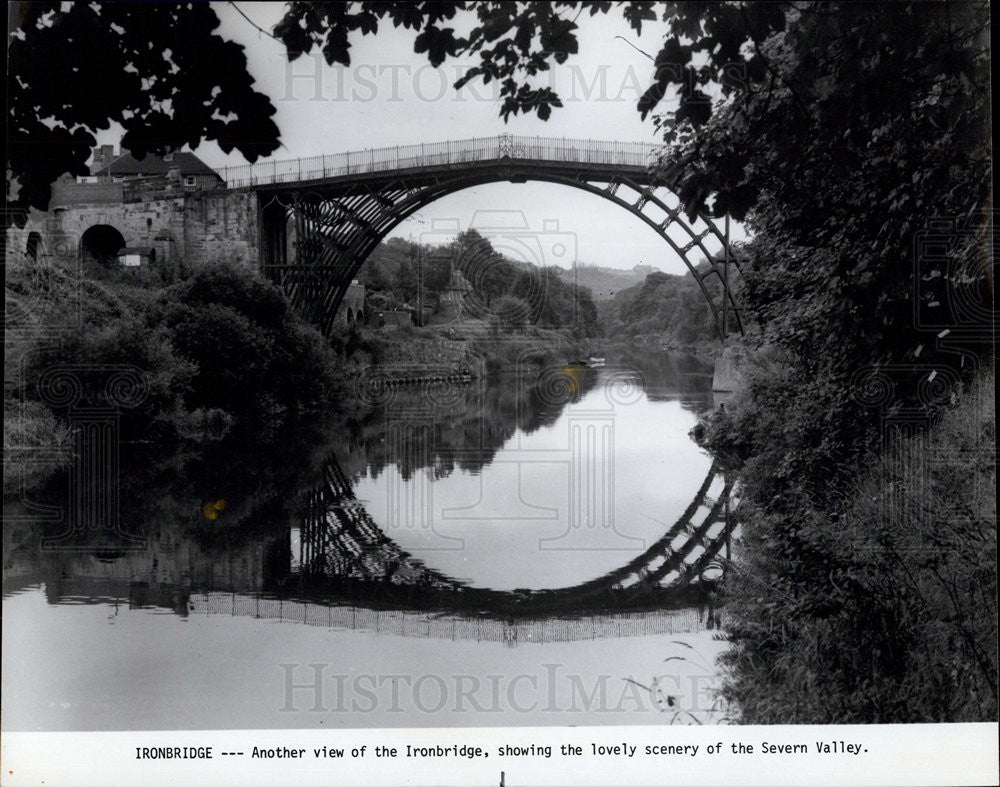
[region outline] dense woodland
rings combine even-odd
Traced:
[[[719,348],[718,330],[704,294],[691,274],[673,275],[661,272],[649,273],[642,282],[615,293],[612,297],[599,303],[599,313],[604,336],[613,341],[623,341],[671,349],[715,351]],[[718,303],[721,290],[712,278],[706,283],[713,301]]]
[[[431,324],[454,321],[455,313],[446,309],[446,295],[455,271],[469,288],[462,294],[461,316],[507,329],[531,326],[558,329],[572,327],[579,336],[595,336],[598,332],[597,311],[589,291],[565,280],[556,269],[539,267],[533,263],[513,260],[497,252],[486,238],[473,229],[461,233],[450,243],[436,246],[424,245],[401,239],[393,239],[378,246],[360,272],[360,281],[366,286],[367,296],[373,308],[417,309],[424,307],[443,315],[439,320],[430,319]]]
[[[718,349],[718,331],[704,294],[692,276],[667,274],[642,265],[632,270],[620,270],[585,264],[570,270],[559,268],[540,269],[533,265],[504,258],[475,230],[468,230],[448,245],[428,246],[397,238],[379,244],[358,276],[366,288],[370,313],[379,308],[416,310],[418,304],[439,312],[454,269],[471,285],[464,311],[468,315],[482,317],[513,327],[519,323],[558,328],[571,325],[579,329],[579,335],[598,338],[610,343],[620,342],[675,349],[713,351]],[[710,296],[717,302],[721,291],[713,278],[706,283]],[[444,322],[431,316],[429,323]]]

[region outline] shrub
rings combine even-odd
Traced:
[[[993,377],[981,378],[927,435],[894,441],[858,465],[851,481],[837,491],[839,502],[820,509],[806,488],[787,483],[779,504],[758,488],[740,508],[743,535],[737,567],[727,582],[729,633],[734,646],[724,659],[733,670],[724,692],[739,708],[745,723],[866,723],[982,721],[997,719],[997,608]],[[755,462],[746,464],[741,477],[752,486],[771,485],[784,470]]]
[[[320,334],[293,313],[280,290],[243,267],[221,263],[186,272],[181,264],[171,270],[182,278],[166,287],[156,274],[133,276],[134,271],[109,271],[102,281],[84,280],[82,324],[68,331],[57,345],[40,345],[25,353],[25,385],[12,393],[12,402],[45,402],[35,384],[43,372],[52,366],[72,366],[84,390],[101,394],[109,366],[133,366],[144,372],[149,388],[139,405],[122,408],[123,439],[158,440],[216,438],[237,423],[251,424],[325,406],[338,387],[334,354]],[[42,323],[55,320],[59,312],[54,308],[41,312]],[[65,292],[58,300],[71,302],[70,284],[59,281]]]

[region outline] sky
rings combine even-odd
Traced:
[[[383,21],[376,36],[352,36],[351,67],[327,66],[317,52],[289,64],[282,45],[253,26],[271,30],[284,13],[284,3],[240,2],[236,5],[254,24],[244,19],[230,3],[212,3],[221,21],[220,35],[244,45],[255,87],[273,99],[282,146],[273,157],[278,160],[389,146],[436,142],[505,133],[571,138],[656,142],[652,119],[642,120],[634,106],[652,78],[653,61],[618,37],[655,56],[665,31],[663,24],[647,24],[638,37],[616,11],[592,17],[582,13],[578,19],[579,53],[545,77],[565,103],[544,122],[533,115],[513,117],[506,125],[499,115],[500,102],[494,85],[475,80],[458,92],[451,87],[461,72],[476,62],[471,58],[449,61],[437,70],[413,50],[414,32],[395,28]],[[497,183],[464,190],[434,202],[398,226],[390,235],[425,242],[447,242],[460,230],[500,225],[540,238],[533,248],[564,250],[558,256],[542,251],[534,262],[568,267],[577,262],[627,269],[642,263],[673,274],[687,269],[670,248],[643,222],[606,200],[566,186],[529,182],[525,184]],[[239,154],[224,155],[214,143],[204,143],[195,152],[212,167],[246,163]],[[117,133],[99,134],[99,143],[117,143]],[[471,16],[451,23],[460,31],[475,19]],[[743,239],[742,229],[734,224],[732,238]],[[668,99],[660,107],[669,110]]]

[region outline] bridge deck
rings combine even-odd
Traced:
[[[475,164],[495,164],[504,160],[557,164],[592,172],[645,172],[656,162],[662,146],[654,143],[535,137],[503,134],[437,143],[389,147],[277,161],[263,161],[252,164],[220,168],[218,172],[230,189],[356,180],[375,175],[398,176],[404,172],[451,170],[457,167],[466,169]]]

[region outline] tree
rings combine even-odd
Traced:
[[[67,10],[58,2],[21,2],[20,25],[9,47],[9,203],[17,215],[30,207],[47,208],[50,183],[63,173],[82,174],[94,133],[117,121],[127,129],[122,145],[137,156],[198,144],[202,139],[217,140],[224,151],[237,149],[252,161],[277,149],[278,131],[270,119],[275,110],[267,98],[253,90],[242,47],[211,33],[219,24],[214,11],[204,3],[73,3]],[[520,112],[533,112],[544,121],[562,101],[550,87],[532,86],[532,79],[578,52],[576,17],[585,12],[591,16],[610,12],[611,2],[428,2],[292,2],[273,34],[284,43],[291,61],[319,46],[328,64],[350,65],[350,33],[376,34],[380,20],[415,31],[414,48],[436,66],[449,57],[472,54],[481,60],[455,83],[456,89],[476,78],[500,83],[501,116],[506,120]],[[670,84],[691,85],[702,79],[691,65],[691,56],[702,46],[720,46],[717,57],[731,63],[751,33],[762,36],[784,19],[767,1],[746,3],[746,18],[715,3],[699,7],[701,16],[689,14],[684,3],[663,3],[659,20],[675,28],[657,59],[657,78],[638,106],[645,115],[653,109]],[[651,2],[632,2],[615,5],[636,32],[658,17]],[[705,94],[698,88],[684,94],[677,120],[699,123],[706,118]],[[447,23],[459,13],[474,11],[480,24],[462,38]],[[759,58],[750,58],[752,73],[762,73]],[[695,34],[694,44],[681,44],[681,37]]]
[[[505,295],[497,300],[493,312],[500,326],[508,330],[516,330],[524,327],[530,322],[530,310],[527,304],[521,299],[511,295]]]
[[[208,3],[87,3],[23,2],[18,4],[18,28],[10,36],[8,50],[8,209],[5,222],[23,224],[29,208],[48,210],[51,183],[64,174],[85,175],[95,133],[118,123],[126,130],[121,145],[139,158],[214,139],[226,153],[236,149],[251,161],[278,148],[279,130],[271,118],[276,110],[267,96],[254,90],[242,46],[214,34],[220,20]]]

